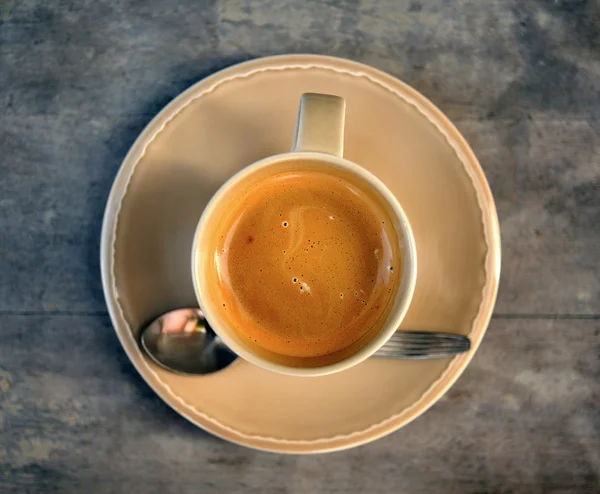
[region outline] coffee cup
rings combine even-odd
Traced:
[[[399,327],[409,307],[416,282],[417,258],[412,229],[399,201],[380,180],[367,170],[343,157],[346,101],[338,96],[310,93],[301,96],[295,136],[291,151],[262,159],[240,170],[217,191],[204,210],[194,236],[192,252],[192,274],[196,296],[207,321],[224,343],[245,360],[271,371],[293,376],[319,376],[344,370],[365,360],[382,347]]]

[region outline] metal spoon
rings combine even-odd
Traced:
[[[167,312],[156,319],[142,331],[140,339],[141,345],[148,355],[159,365],[173,372],[188,375],[197,375],[210,374],[226,368],[238,358],[236,354],[228,348],[207,324],[200,308],[184,308]],[[433,332],[407,331],[399,331],[379,350],[373,355],[374,357],[398,359],[426,359],[451,357],[469,350],[471,346],[470,339],[462,335]]]
[[[226,368],[239,357],[226,346],[205,321],[203,314],[199,308],[184,308],[174,310],[161,315],[146,327],[141,334],[140,340],[141,346],[152,360],[166,369],[176,373],[188,375],[197,375],[210,374]]]

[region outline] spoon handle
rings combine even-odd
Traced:
[[[434,332],[412,331],[397,331],[373,356],[375,357],[393,359],[431,359],[452,357],[470,350],[471,343],[469,338],[462,335]]]

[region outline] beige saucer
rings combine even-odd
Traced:
[[[400,428],[430,407],[458,378],[481,341],[491,314],[497,291],[500,263],[499,225],[491,193],[476,158],[458,131],[428,100],[403,83],[372,68],[346,60],[310,55],[266,58],[234,66],[205,79],[178,97],[151,122],[130,150],[115,181],[106,209],[102,235],[101,256],[104,290],[114,327],[131,361],[155,392],[181,415],[215,435],[249,447],[288,453],[312,453],[343,449],[371,441]],[[474,349],[466,356],[434,361],[391,361],[371,359],[349,370],[329,376],[310,378],[280,376],[239,361],[225,371],[206,377],[181,377],[160,369],[141,354],[136,342],[137,330],[155,316],[172,308],[196,305],[190,270],[190,250],[195,226],[206,203],[219,186],[238,169],[261,158],[290,150],[299,98],[304,91],[337,94],[347,99],[346,158],[361,164],[383,180],[400,201],[413,226],[419,260],[419,272],[413,301],[402,327],[464,333],[471,337]]]

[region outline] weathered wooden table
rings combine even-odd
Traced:
[[[505,493],[600,492],[600,8],[595,1],[447,0],[232,1],[150,0],[143,2],[100,0],[0,0],[0,493],[190,493],[255,492],[259,493],[350,492]],[[488,176],[497,201],[503,237],[503,274],[496,312],[481,349],[459,382],[433,409],[401,431],[358,449],[317,457],[294,457],[255,452],[215,439],[181,419],[153,394],[129,364],[110,325],[101,290],[99,268],[99,235],[104,205],[114,176],[129,146],[153,115],[184,88],[217,69],[252,57],[291,52],[324,53],[358,60],[392,73],[421,91],[450,116],[471,143]]]

